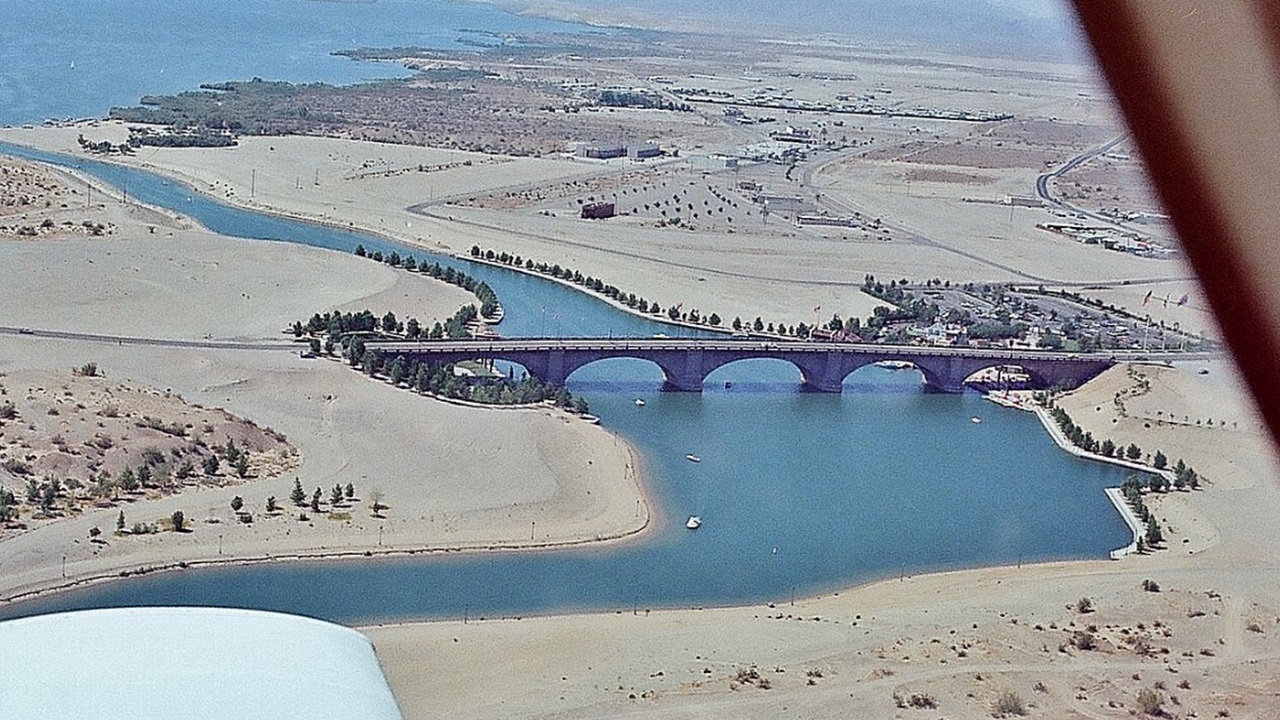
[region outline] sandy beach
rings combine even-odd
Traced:
[[[1116,367],[1061,403],[1094,432],[1184,458],[1211,481],[1205,489],[1147,498],[1169,535],[1166,549],[1116,560],[990,568],[893,579],[814,598],[743,608],[623,611],[616,614],[394,625],[362,628],[374,641],[407,717],[747,717],[916,716],[910,698],[928,699],[945,718],[988,718],[1002,693],[1014,692],[1035,717],[1130,717],[1139,688],[1158,692],[1172,716],[1268,718],[1280,710],[1272,679],[1280,666],[1280,591],[1272,581],[1280,538],[1272,518],[1279,494],[1274,459],[1243,395],[1229,363],[1217,362],[1205,376],[1195,368],[1136,367],[1151,379],[1151,389],[1121,417],[1110,400],[1135,382],[1126,366]],[[1135,415],[1212,407],[1228,424],[1171,432]],[[1080,614],[1075,605],[1087,596],[1095,610]],[[1141,588],[1146,579],[1155,580],[1159,593]]]

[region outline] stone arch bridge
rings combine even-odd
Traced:
[[[1113,355],[1082,354],[1029,350],[910,346],[747,339],[695,339],[635,338],[519,339],[400,342],[368,342],[366,346],[387,356],[440,364],[472,360],[501,360],[519,364],[542,381],[562,385],[575,370],[596,361],[613,358],[634,358],[653,362],[664,372],[666,389],[699,392],[707,376],[717,368],[739,360],[762,358],[783,360],[798,367],[806,389],[825,392],[840,392],[844,379],[858,368],[881,361],[909,362],[922,372],[927,390],[952,393],[963,392],[966,379],[978,371],[997,366],[1018,366],[1028,374],[1032,387],[1077,386],[1094,377],[1121,359]]]

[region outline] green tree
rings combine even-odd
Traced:
[[[237,475],[242,479],[248,477],[249,468],[248,459],[246,455],[242,453],[237,458],[234,465]]]
[[[319,505],[322,492],[321,488],[317,487],[316,488],[312,496],[310,506],[313,512],[320,512],[320,505]]]
[[[1167,458],[1162,451],[1157,451],[1153,460],[1153,465],[1157,470],[1161,470],[1165,469],[1168,463]]]
[[[343,489],[340,484],[335,484],[330,493],[330,499],[331,505],[336,506],[340,505],[344,498],[344,494]]]
[[[404,380],[406,376],[406,365],[404,356],[397,355],[388,370],[388,376],[392,384],[396,386],[400,385]]]
[[[139,486],[139,481],[132,468],[126,467],[121,473],[119,479],[119,485],[124,492],[129,493],[135,492]]]
[[[318,338],[312,337],[309,341],[309,352],[314,355],[320,355],[322,350],[321,342]]]
[[[266,503],[266,511],[269,513],[276,512],[278,508],[277,502],[275,496],[269,496]]]
[[[202,468],[206,476],[214,476],[218,471],[220,464],[219,458],[215,455],[211,454],[204,457],[202,461]],[[124,478],[122,473],[121,480],[123,484]]]
[[[1152,547],[1161,543],[1164,539],[1160,528],[1154,517],[1148,517],[1146,525],[1146,531],[1145,538],[1148,546]]]
[[[302,487],[299,479],[295,478],[295,483],[290,495],[290,499],[293,504],[297,506],[302,506],[305,504],[306,496],[305,492]]]
[[[345,487],[344,492],[345,497],[349,500],[354,498],[355,490],[353,484],[349,482]]]
[[[183,511],[179,510],[175,510],[171,515],[171,521],[174,532],[183,532],[185,528],[185,517]]]
[[[1142,454],[1140,448],[1134,444],[1131,443],[1127,448],[1125,452],[1127,459],[1135,461],[1140,459]]]
[[[118,515],[116,522],[116,529],[118,533],[124,530],[126,523],[125,516],[123,510],[121,510]]]
[[[1103,456],[1110,457],[1115,454],[1115,443],[1110,439],[1106,439],[1102,442],[1100,451]]]

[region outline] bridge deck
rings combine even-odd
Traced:
[[[927,388],[947,392],[963,392],[967,379],[982,369],[1003,365],[1017,366],[1027,372],[1034,386],[1079,385],[1121,360],[1159,360],[1176,356],[1168,353],[1081,354],[1061,352],[999,348],[941,347],[747,339],[593,338],[526,338],[366,343],[366,347],[383,354],[444,363],[470,359],[504,360],[523,365],[531,375],[554,384],[564,384],[575,370],[596,361],[613,358],[633,358],[651,361],[661,367],[668,389],[699,391],[708,374],[724,365],[743,359],[770,358],[789,362],[799,369],[805,386],[816,391],[840,392],[845,378],[860,367],[883,360],[910,361],[922,372]],[[1179,354],[1175,357],[1190,359],[1190,355]]]

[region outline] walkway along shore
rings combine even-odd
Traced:
[[[1024,403],[1015,396],[999,394],[998,391],[986,394],[987,399],[1003,407],[1032,412],[1040,421],[1049,435],[1059,447],[1069,453],[1081,458],[1110,464],[1141,472],[1160,475],[1170,482],[1174,481],[1174,473],[1169,470],[1159,470],[1153,467],[1124,459],[1105,456],[1087,451],[1073,444],[1063,433],[1046,409],[1033,402]],[[1110,551],[1111,560],[1118,559],[1137,552],[1138,542],[1143,536],[1145,532],[1143,524],[1125,500],[1120,488],[1105,488],[1105,493],[1132,532],[1132,541],[1127,546]]]

